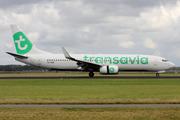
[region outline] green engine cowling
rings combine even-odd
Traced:
[[[111,74],[118,74],[118,66],[110,65],[108,66],[102,66],[100,69],[100,74],[104,75]]]

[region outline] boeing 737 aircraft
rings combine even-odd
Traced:
[[[175,66],[176,65],[162,57],[155,56],[151,55],[129,54],[70,54],[66,51],[64,47],[62,47],[63,54],[55,54],[43,51],[36,48],[17,25],[13,24],[10,24],[13,36],[15,46],[16,50],[17,53],[6,52],[11,55],[16,59],[14,60],[16,60],[24,63],[29,65],[38,66],[44,68],[53,70],[72,71],[89,71],[89,77],[93,77],[94,75],[93,71],[99,72],[103,75],[106,74],[111,75],[118,74],[119,71],[152,71],[156,72],[156,76],[158,77],[160,72],[161,73],[166,71],[165,70],[169,69]]]

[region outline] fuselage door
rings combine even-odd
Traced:
[[[157,66],[158,64],[158,60],[155,56],[154,61],[154,66]]]
[[[39,58],[38,61],[38,66],[41,66],[42,62],[41,58]]]

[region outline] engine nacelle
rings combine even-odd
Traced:
[[[100,69],[100,74],[104,74],[102,75],[109,74],[118,74],[118,66],[115,66],[112,65],[108,66],[102,66]]]

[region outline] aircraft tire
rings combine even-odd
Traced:
[[[92,71],[90,72],[89,73],[89,77],[94,77],[94,73]]]
[[[159,73],[156,73],[156,77],[159,77]]]

